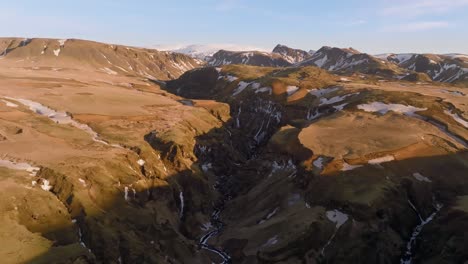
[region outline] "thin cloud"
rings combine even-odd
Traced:
[[[393,0],[391,5],[383,8],[381,12],[383,15],[392,16],[418,16],[430,14],[438,14],[447,13],[456,9],[468,6],[468,0],[423,0],[403,1],[399,0],[395,1]]]
[[[443,21],[423,21],[421,22],[414,22],[396,25],[385,28],[384,31],[391,32],[415,32],[431,30],[438,29],[446,28],[450,26],[449,22]]]
[[[365,24],[368,22],[365,20],[361,19],[359,20],[355,20],[350,22],[348,25],[352,26],[356,26]]]

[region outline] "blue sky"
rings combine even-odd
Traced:
[[[0,0],[0,36],[71,38],[80,38],[106,42],[139,46],[150,46],[160,44],[199,44],[228,43],[253,46],[270,49],[278,43],[308,50],[325,46],[352,47],[367,53],[400,52],[468,53],[468,0],[331,0],[323,1],[301,0],[278,1],[264,0],[174,0],[170,1],[146,0],[79,0],[74,1],[62,0],[20,0],[12,1]]]

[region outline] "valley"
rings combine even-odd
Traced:
[[[452,56],[429,57],[441,66],[426,68],[419,62],[425,55],[404,56],[390,55],[380,58],[349,49],[323,48],[315,52],[299,51],[279,44],[272,53],[220,51],[204,62],[184,54],[78,40],[32,39],[0,39],[0,78],[0,254],[3,263],[380,263],[464,263],[468,258],[467,238],[468,228],[468,103],[463,62]]]

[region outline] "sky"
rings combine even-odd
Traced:
[[[400,53],[408,52],[433,53],[468,53],[468,0],[329,0],[325,1],[303,0],[274,1],[270,0],[107,0],[41,0],[18,0],[14,1],[0,0],[0,37],[13,37],[77,38],[143,47],[150,47],[158,45],[226,44],[256,47],[269,50],[279,43],[304,50],[316,50],[323,46],[352,47],[363,52],[374,54],[391,52]]]

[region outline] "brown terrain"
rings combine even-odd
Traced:
[[[280,68],[239,65],[201,68],[197,61],[181,54],[77,40],[29,39],[0,39],[0,86],[0,257],[4,263],[361,263],[465,263],[468,259],[468,107],[467,90],[451,84],[412,79],[398,80],[347,71],[347,79],[314,66]]]

